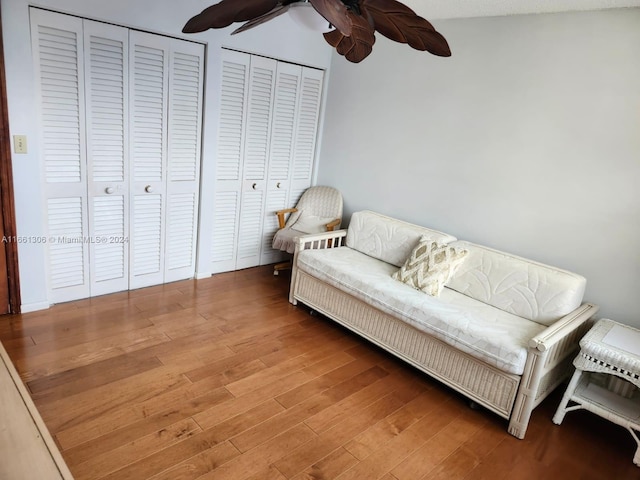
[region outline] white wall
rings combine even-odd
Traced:
[[[205,82],[205,101],[203,139],[202,192],[201,201],[202,211],[200,251],[209,252],[212,227],[210,215],[213,196],[214,161],[216,154],[218,86],[220,74],[219,49],[223,46],[321,68],[329,68],[332,51],[320,34],[308,31],[291,22],[286,15],[245,33],[231,37],[229,34],[235,27],[193,35],[181,34],[182,25],[193,15],[215,2],[214,0],[39,0],[33,5],[128,27],[200,41],[207,44],[207,74]],[[20,236],[45,236],[41,170],[37,138],[38,127],[37,102],[30,43],[29,4],[28,0],[1,0],[4,45],[11,135],[27,135],[29,152],[25,155],[13,155],[13,161],[17,230]],[[18,251],[23,312],[49,307],[46,279],[46,246],[38,243],[20,243]],[[206,275],[209,264],[203,254],[199,260],[198,276]]]
[[[640,327],[640,109],[640,8],[596,12],[516,16],[438,21],[433,24],[448,39],[454,56],[444,60],[389,41],[378,34],[372,55],[361,64],[354,65],[335,55],[332,64],[318,182],[335,186],[344,193],[346,214],[367,208],[452,233],[459,238],[484,244],[580,273],[588,279],[586,299],[602,306],[600,314]]]

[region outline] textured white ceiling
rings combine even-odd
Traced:
[[[466,17],[495,16],[518,14],[543,13],[585,10],[594,10],[610,8],[635,7],[640,7],[640,0],[399,0],[414,10],[417,14],[429,19],[459,18]]]

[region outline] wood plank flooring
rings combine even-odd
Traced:
[[[560,427],[550,421],[563,392],[557,391],[535,411],[525,440],[518,440],[506,433],[507,422],[484,410],[472,410],[463,397],[321,316],[311,316],[304,307],[294,307],[287,302],[289,274],[274,277],[270,266],[211,276],[205,280],[180,282],[59,305],[46,311],[0,318],[0,338],[11,357],[72,473],[77,480],[208,479],[259,480],[352,479],[416,480],[421,479],[621,479],[640,478],[640,469],[631,463],[636,444],[627,431],[585,412],[571,412]]]

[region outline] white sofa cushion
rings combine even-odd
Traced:
[[[369,211],[353,212],[348,229],[346,240],[347,246],[360,252],[398,267],[402,266],[423,235],[442,244],[448,243],[457,240],[454,236],[434,230],[419,226]]]
[[[469,251],[464,262],[458,269],[446,286],[477,300],[518,316],[549,326],[558,319],[574,310],[581,304],[587,280],[580,275],[465,241],[455,241],[452,245]]]
[[[302,251],[298,254],[297,268],[411,325],[415,328],[433,336],[503,371],[514,374],[522,374],[526,360],[528,340],[545,329],[542,325],[503,311],[447,288],[437,298],[427,295],[391,278],[396,266],[378,260],[347,247],[331,249]]]

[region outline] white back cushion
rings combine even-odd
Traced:
[[[353,212],[349,226],[346,241],[347,246],[368,255],[399,267],[402,266],[423,235],[442,244],[455,241],[455,237],[445,233],[412,224],[370,211]]]
[[[465,241],[456,241],[451,245],[466,249],[469,253],[452,278],[445,286],[502,310],[544,325],[550,325],[559,318],[571,312],[581,304],[586,286],[586,279],[580,275]]]

